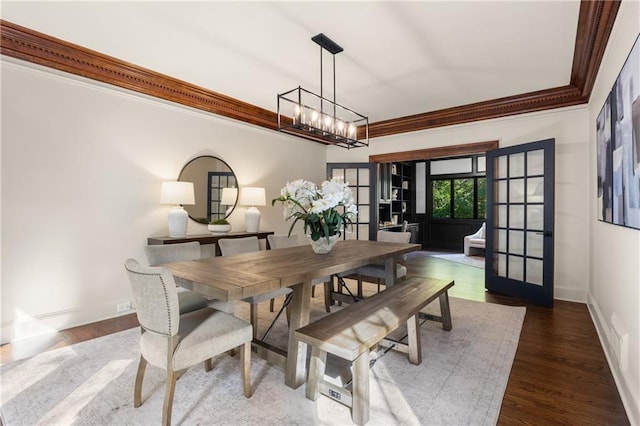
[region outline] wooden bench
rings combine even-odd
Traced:
[[[296,338],[312,346],[310,364],[305,397],[315,401],[321,393],[342,403],[351,408],[352,419],[356,424],[363,425],[369,420],[369,350],[377,344],[408,354],[409,360],[412,364],[420,364],[422,359],[420,340],[419,323],[420,310],[438,297],[440,302],[441,317],[430,315],[429,318],[442,322],[443,330],[451,330],[452,326],[447,290],[454,285],[454,281],[438,280],[420,277],[404,281],[349,306],[295,331]],[[327,352],[351,362],[352,368],[352,390],[332,384],[324,380]],[[405,322],[407,322],[408,344],[384,339]]]

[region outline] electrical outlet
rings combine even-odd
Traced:
[[[125,311],[131,310],[132,309],[132,305],[130,301],[126,301],[128,302],[124,302],[117,304],[116,311],[118,313]]]

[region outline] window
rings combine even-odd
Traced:
[[[431,218],[436,219],[485,219],[485,205],[486,183],[484,174],[485,170],[485,156],[473,156],[471,157],[434,160],[430,160],[429,180],[431,208]]]
[[[485,217],[485,197],[486,183],[484,177],[474,177],[472,178],[458,178],[431,180],[432,208],[432,217],[439,219],[480,219]]]
[[[433,218],[451,218],[451,180],[436,180],[432,182],[432,192]]]

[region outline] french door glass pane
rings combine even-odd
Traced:
[[[364,240],[369,240],[368,235],[369,225],[367,224],[361,224],[357,226],[359,231],[358,234],[357,239]],[[356,239],[355,235],[351,234],[351,237],[348,233],[347,238],[348,239]]]
[[[500,179],[502,178],[506,178],[507,176],[507,156],[501,156],[496,159],[495,164],[495,176]]]
[[[524,176],[525,172],[525,153],[518,153],[509,155],[509,171],[508,173],[511,178]]]
[[[525,179],[511,179],[509,182],[509,202],[514,203],[520,203],[524,202],[525,197],[524,196],[524,185]]]
[[[349,183],[351,187],[363,183],[359,183],[357,178],[358,176],[358,169],[346,169],[345,174],[345,182]],[[366,182],[367,182],[368,185],[368,179]]]
[[[507,231],[503,229],[499,229],[501,230],[498,230],[498,239],[497,244],[495,248],[496,251],[506,252],[507,250]]]
[[[507,226],[507,206],[505,205],[499,205],[497,211],[497,219],[498,227],[502,228],[506,228]]]
[[[486,178],[477,178],[477,204],[478,218],[485,218],[486,200]]]
[[[527,202],[532,203],[544,203],[544,196],[543,192],[544,188],[544,177],[539,177],[537,178],[531,178],[527,179]]]
[[[509,208],[509,228],[524,228],[524,205],[510,205]]]
[[[537,285],[543,285],[543,264],[542,260],[536,259],[527,258],[526,265],[527,277],[526,282]]]
[[[507,201],[507,181],[498,181],[495,189],[496,193],[496,197],[495,197],[498,201],[500,203],[506,203]]]
[[[361,223],[368,223],[370,211],[369,212],[370,206],[368,205],[359,205],[358,208],[358,222]]]
[[[529,231],[531,232],[527,232],[527,251],[526,255],[529,256],[538,257],[542,258],[543,254],[543,234],[536,232]]]
[[[529,151],[527,154],[527,175],[544,175],[544,150],[536,150],[534,151]]]
[[[543,205],[527,205],[527,230],[533,230],[542,231],[544,226]]]
[[[509,248],[509,253],[514,254],[524,255],[524,232],[518,231],[510,230],[508,234],[509,240],[508,246]]]
[[[369,188],[368,186],[366,187],[361,187],[357,188],[358,193],[357,191],[358,203],[361,204],[370,204],[369,195]]]
[[[359,170],[358,168],[359,177],[359,181],[363,184],[365,184],[361,182],[366,182],[367,186],[369,184],[370,180],[370,173],[369,169],[361,168]]]
[[[498,257],[498,266],[497,275],[501,276],[502,277],[506,277],[507,275],[507,255],[505,254],[499,254]]]
[[[509,255],[508,258],[508,278],[520,281],[524,281],[524,262],[522,257]]]

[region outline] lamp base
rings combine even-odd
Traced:
[[[260,211],[255,207],[249,207],[245,214],[245,230],[250,233],[254,233],[258,232],[259,228],[260,220]]]
[[[182,206],[175,206],[169,211],[168,215],[168,219],[169,237],[178,238],[185,237],[187,232],[188,220],[188,214]]]

